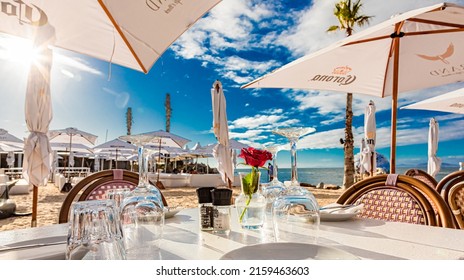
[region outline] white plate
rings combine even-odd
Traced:
[[[355,217],[358,213],[359,212],[349,213],[326,213],[322,212],[321,211],[320,216],[321,221],[344,221],[349,220]]]
[[[171,209],[169,207],[167,212],[165,212],[165,219],[167,219],[171,218],[181,210],[182,209],[175,208]]]
[[[315,244],[295,243],[263,243],[265,244],[260,244],[242,247],[224,254],[220,259],[223,260],[301,260],[305,259],[322,260],[356,260],[360,258],[345,251],[338,249]]]

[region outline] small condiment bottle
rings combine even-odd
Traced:
[[[211,191],[217,188],[213,187],[201,187],[196,189],[196,191],[198,199],[199,207],[200,229],[205,231],[212,230],[213,230],[213,213],[212,196]]]
[[[211,191],[212,193],[212,200],[214,216],[213,223],[213,233],[227,234],[230,232],[231,214],[231,210],[230,208],[232,196],[232,190],[224,188],[219,188]]]

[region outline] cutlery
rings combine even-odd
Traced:
[[[318,210],[323,210],[340,209],[346,209],[351,208],[357,206],[353,204],[348,204],[346,205],[342,205],[328,206],[322,207]]]
[[[14,250],[27,249],[39,247],[49,246],[65,244],[68,242],[65,240],[61,241],[45,243],[29,244],[24,245],[14,246],[10,247],[6,246],[0,248],[0,253],[3,252],[12,251]]]

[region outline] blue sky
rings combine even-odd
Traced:
[[[71,126],[98,135],[97,145],[126,134],[125,117],[127,107],[132,107],[134,119],[132,134],[165,129],[164,101],[166,93],[170,93],[172,107],[171,132],[192,140],[189,147],[199,142],[203,145],[217,142],[211,130],[212,118],[210,89],[216,78],[222,82],[227,100],[227,111],[231,138],[250,144],[284,144],[286,140],[270,132],[278,126],[312,126],[317,130],[299,142],[298,166],[307,167],[343,167],[343,148],[339,141],[344,135],[345,93],[272,89],[239,89],[242,85],[306,54],[311,53],[344,37],[343,33],[325,33],[327,27],[338,23],[332,12],[336,0],[301,1],[297,0],[269,1],[223,0],[172,45],[146,74],[66,51],[55,49],[51,88],[54,116],[49,129],[59,129]],[[440,126],[438,156],[445,162],[453,164],[464,160],[462,145],[464,120],[463,115],[412,110],[398,110],[397,166],[427,163],[427,139],[429,119],[435,116]],[[0,127],[19,137],[26,137],[27,131],[24,120],[24,98],[28,68],[10,47],[12,38],[0,37],[0,74],[2,78],[0,85]],[[354,94],[353,108],[355,141],[359,144],[363,133],[364,109],[371,98],[377,106],[377,151],[389,157],[391,98],[383,99]],[[369,26],[385,20],[394,14],[438,3],[441,1],[417,0],[364,0],[363,14],[375,16]],[[462,87],[461,83],[431,89],[407,93],[400,96],[398,105],[402,106]],[[280,167],[290,166],[290,154],[284,150],[278,155]],[[464,1],[448,1],[463,5]]]

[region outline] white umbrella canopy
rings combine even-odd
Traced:
[[[192,25],[221,0],[184,1],[172,0],[155,1],[137,0],[128,1],[110,0],[24,0],[22,1],[11,1],[2,3],[2,7],[9,12],[8,16],[4,16],[0,22],[0,32],[25,38],[31,38],[31,29],[49,24],[55,28],[56,39],[53,46],[87,55],[116,64],[147,73],[156,61],[171,44]]]
[[[63,129],[53,130],[49,130],[50,143],[51,145],[64,146],[69,146],[65,150],[69,152],[68,167],[74,166],[74,161],[73,146],[77,146],[77,145],[81,146],[88,147],[88,150],[82,152],[90,152],[98,136],[92,134],[78,129],[73,127]]]
[[[222,85],[220,81],[214,81],[211,91],[212,100],[213,122],[213,131],[219,143],[213,148],[213,155],[217,161],[218,165],[218,170],[221,175],[223,181],[228,184],[230,189],[234,179],[234,167],[231,149],[229,145],[229,134],[226,109],[226,101],[223,90]]]
[[[132,144],[117,138],[110,141],[101,144],[94,147],[93,149],[94,153],[99,154],[109,154],[112,156],[114,153],[114,158],[116,162],[116,170],[118,167],[118,157],[119,155],[119,160],[126,160],[125,157],[131,155],[136,152],[137,148],[136,146]]]
[[[401,109],[412,109],[425,110],[446,112],[460,114],[464,114],[464,88],[462,88],[457,90],[443,94],[411,104],[407,106],[401,107]]]
[[[367,151],[365,158],[366,164],[365,168],[370,174],[370,176],[373,176],[376,170],[376,154],[375,150],[376,138],[376,117],[375,119],[376,108],[374,102],[371,100],[365,110],[364,134]]]
[[[391,152],[390,156],[391,164],[390,172],[395,174],[396,150],[396,131],[397,97],[399,93],[447,84],[459,82],[464,79],[464,73],[461,66],[464,59],[464,52],[458,51],[464,48],[464,7],[447,3],[442,3],[431,6],[414,10],[395,16],[384,22],[359,32],[315,53],[305,56],[243,86],[242,88],[288,88],[311,89],[358,93],[382,97],[392,96],[392,115]]]
[[[441,161],[437,156],[438,144],[438,140],[439,126],[437,121],[433,118],[430,121],[429,125],[428,144],[428,164],[427,171],[431,176],[435,177],[438,172],[440,171],[441,165]]]

